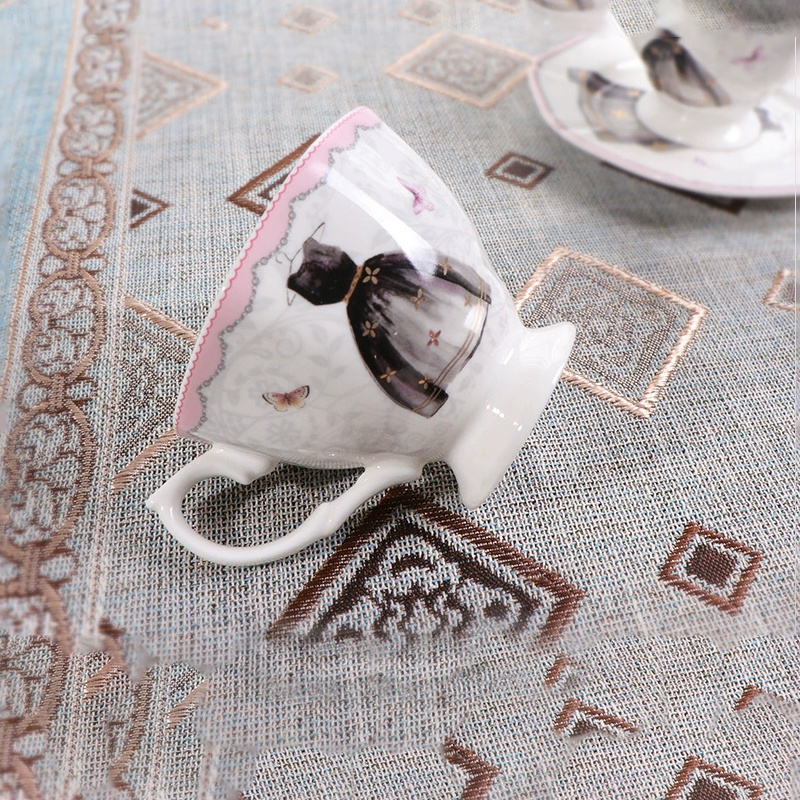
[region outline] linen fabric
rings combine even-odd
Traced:
[[[619,171],[571,147],[545,124],[524,79],[544,39],[530,0],[321,0],[318,4],[147,0],[77,0],[71,8],[46,0],[0,0],[0,94],[7,112],[2,128],[2,346],[5,352],[0,568],[0,796],[27,800],[93,798],[359,798],[781,800],[800,797],[800,677],[794,436],[795,288],[792,198],[743,200],[678,192]],[[275,564],[237,570],[199,561],[174,541],[143,501],[205,447],[174,435],[171,414],[193,343],[223,279],[285,176],[320,131],[359,104],[369,106],[430,164],[461,202],[527,325],[572,321],[579,331],[575,349],[551,401],[502,483],[479,509],[465,510],[448,467],[432,463],[417,483],[375,498],[331,537]],[[254,544],[285,533],[354,482],[357,471],[313,471],[286,466],[246,488],[218,478],[197,487],[186,501],[187,519],[210,538],[230,544]],[[799,27],[797,3],[692,2],[701,25],[790,33]],[[628,35],[651,28],[653,4],[615,0],[610,10]]]

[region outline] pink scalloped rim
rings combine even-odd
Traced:
[[[549,126],[563,138],[582,150],[596,157],[602,161],[606,161],[624,170],[648,179],[654,182],[691,192],[728,197],[759,198],[770,198],[790,196],[794,192],[794,188],[785,186],[762,187],[734,186],[682,178],[671,172],[658,171],[626,158],[603,146],[599,141],[595,142],[577,134],[560,120],[550,106],[539,82],[539,74],[548,60],[562,52],[573,47],[588,37],[579,36],[555,47],[534,58],[532,65],[528,71],[528,83],[540,112]]]
[[[222,359],[221,333],[243,316],[252,294],[254,265],[261,259],[273,252],[287,232],[291,206],[298,196],[312,189],[328,172],[330,151],[348,147],[356,140],[357,128],[373,127],[381,123],[379,119],[369,108],[360,107],[341,118],[316,139],[287,178],[264,213],[235,265],[222,287],[198,337],[180,392],[175,411],[175,428],[181,436],[190,436],[202,419],[203,409],[199,389],[217,370]]]

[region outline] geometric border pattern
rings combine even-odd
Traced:
[[[649,418],[655,405],[661,397],[672,374],[688,349],[708,310],[700,304],[687,300],[655,284],[649,282],[619,267],[565,247],[557,247],[542,263],[515,297],[515,306],[520,312],[531,299],[538,288],[561,260],[566,258],[574,260],[602,271],[621,281],[641,289],[686,309],[689,313],[688,320],[679,334],[676,342],[639,400],[633,400],[593,381],[584,375],[566,366],[561,373],[563,379],[640,418]]]
[[[740,612],[747,591],[759,567],[763,554],[742,543],[731,539],[713,530],[705,528],[696,522],[690,521],[686,525],[682,534],[661,570],[659,576],[661,580],[680,589],[704,602],[732,615]],[[749,559],[749,564],[744,569],[731,595],[727,597],[707,590],[677,575],[675,569],[688,550],[693,539],[698,536],[710,541],[723,545],[728,549],[736,551]]]
[[[146,51],[143,55],[143,63],[157,65],[196,79],[207,85],[205,89],[186,101],[176,103],[169,109],[158,115],[148,124],[137,130],[136,139],[141,138],[170,121],[212,98],[214,96],[228,87],[227,82],[178,63]]]

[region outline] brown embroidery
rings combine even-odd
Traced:
[[[168,712],[167,719],[167,726],[170,731],[179,725],[188,718],[202,701],[205,694],[208,688],[208,683],[204,679],[195,687],[177,704]]]
[[[441,18],[443,9],[442,5],[434,0],[417,0],[409,5],[401,9],[398,13],[398,17],[404,18],[419,23],[427,25],[435,25]]]
[[[789,719],[796,720],[800,711],[800,707],[797,702],[790,701],[783,697],[772,692],[767,691],[756,685],[748,685],[743,690],[741,695],[734,705],[734,710],[738,712],[747,708],[755,701],[766,704],[775,711],[781,713]]]
[[[124,792],[134,800],[133,790],[125,775],[142,742],[153,699],[153,677],[150,671],[146,672],[136,684],[132,685],[127,662],[120,641],[124,632],[106,619],[101,619],[97,630],[102,634],[104,659],[99,669],[88,677],[84,686],[85,702],[99,701],[98,707],[106,708],[108,703],[99,699],[101,693],[110,689],[112,682],[121,680],[126,692],[133,693],[133,709],[126,718],[106,718],[104,725],[109,744],[110,760],[107,770],[108,780],[113,787]]]
[[[125,37],[136,12],[136,3],[119,2],[111,12],[105,4],[92,0],[81,18],[83,36],[73,79],[75,94],[65,117],[66,129],[56,143],[63,158],[49,196],[51,211],[40,232],[48,253],[39,263],[40,280],[27,305],[31,329],[22,344],[20,360],[28,381],[16,400],[20,416],[11,429],[4,458],[9,482],[3,487],[8,517],[2,531],[2,555],[17,567],[17,577],[2,582],[0,597],[42,601],[47,616],[54,622],[56,642],[66,655],[72,650],[71,635],[59,589],[74,571],[74,560],[66,542],[84,509],[96,462],[94,437],[84,410],[95,394],[95,384],[89,373],[105,333],[105,302],[102,288],[95,275],[106,266],[103,248],[114,218],[116,202],[113,186],[105,176],[115,167],[112,157],[121,140],[123,118],[118,106],[119,88],[127,78],[129,58]]]
[[[742,543],[722,535],[695,522],[688,522],[684,530],[660,572],[659,578],[708,604],[730,614],[739,614],[747,591],[755,576],[762,558],[763,554]]]
[[[528,629],[539,616],[533,612],[544,604],[550,609],[537,631],[539,640],[545,644],[557,640],[575,615],[584,593],[484,529],[430,502],[412,490],[402,487],[390,490],[297,595],[270,629],[271,636],[299,629],[310,640],[373,637],[381,641],[394,636],[412,640],[418,633],[465,635],[478,623],[500,625],[503,630],[519,633]],[[354,627],[352,610],[359,605],[364,608],[364,626]],[[470,590],[462,594],[462,586]]]
[[[224,31],[228,29],[229,23],[213,17],[207,15],[201,22],[202,25],[219,31]]]
[[[734,710],[737,711],[743,710],[749,706],[755,698],[762,694],[760,687],[753,685],[747,685],[743,691],[740,697],[734,705]]]
[[[562,654],[557,657],[545,676],[545,685],[549,687],[555,686],[561,678],[564,671],[570,663],[570,657],[564,654]]]
[[[552,172],[553,168],[543,163],[526,156],[512,152],[508,152],[484,172],[488,177],[492,177],[526,189],[531,189]]]
[[[515,13],[519,11],[522,7],[522,0],[481,0],[481,2],[508,12]]]
[[[112,492],[118,493],[127,487],[137,475],[145,470],[153,459],[169,448],[177,438],[177,434],[174,428],[169,428],[154,441],[148,445],[123,468],[112,480]]]
[[[450,763],[466,772],[469,777],[468,781],[461,795],[460,800],[487,800],[500,769],[488,763],[473,751],[457,742],[454,738],[450,737],[445,742],[443,750],[445,759]]]
[[[554,730],[568,737],[575,737],[595,732],[610,733],[614,735],[635,733],[639,729],[634,725],[619,717],[582,702],[575,698],[569,698],[554,722]]]
[[[579,297],[573,292],[568,296],[561,294],[557,283],[545,303],[542,298],[545,283],[552,274],[560,281],[559,265],[564,270],[576,265],[591,268],[582,281],[587,286],[601,293],[604,306],[604,324],[615,326],[599,344],[591,339],[592,347],[600,348],[596,354],[584,345],[585,325],[577,318],[578,336],[574,350],[562,374],[563,379],[640,418],[648,418],[662,395],[671,376],[684,356],[708,311],[701,305],[694,303],[613,265],[560,246],[548,256],[515,298],[516,309],[521,312],[533,298],[537,298],[537,314],[544,315],[558,304],[559,313],[566,315],[577,313],[571,304],[579,302],[589,302],[586,296]],[[614,302],[609,277],[642,293],[626,312],[631,319],[609,317],[608,304]],[[685,313],[686,319],[655,375],[648,374],[649,366],[660,354],[668,343],[664,337],[672,336],[670,316]],[[578,362],[585,364],[584,370],[604,376],[609,370],[602,365],[605,360],[612,366],[611,374],[620,385],[615,389],[577,370],[574,365]],[[629,397],[622,393],[644,382],[649,376],[649,380],[638,399]],[[615,312],[619,317],[631,301],[620,292]],[[617,365],[623,358],[633,369],[628,375],[621,374]],[[644,328],[635,340],[627,338],[638,323]],[[649,321],[649,316],[663,319],[662,323]],[[597,280],[591,275],[594,270],[599,274]],[[563,281],[570,277],[564,272]]]
[[[138,750],[145,732],[145,728],[150,710],[153,686],[152,677],[148,671],[133,688],[134,700],[134,706],[131,721],[118,756],[108,768],[108,777],[113,787],[123,790],[130,790],[130,786],[124,777],[132,759]]]
[[[147,469],[152,460],[168,449],[177,438],[177,434],[172,427],[163,432],[154,440],[137,453],[112,479],[112,492],[118,493],[127,487],[134,479],[138,475]],[[195,331],[182,323],[170,317],[152,306],[129,295],[125,295],[124,299],[125,307],[133,311],[151,322],[170,335],[189,344],[194,345],[198,336]]]
[[[227,198],[231,202],[259,215],[263,214],[275,191],[284,181],[292,169],[311,144],[318,138],[319,134],[315,134],[308,139],[290,153],[246,183]]]
[[[137,138],[141,138],[156,129],[216,95],[228,86],[226,82],[151,53],[145,53],[142,62],[140,80],[141,93],[137,114]]]
[[[730,800],[740,797],[740,792],[736,792],[737,788],[747,793],[748,800],[761,800],[763,788],[742,777],[702,760],[696,756],[688,756],[675,781],[669,790],[664,800],[714,800]]]
[[[329,85],[338,79],[338,75],[330,71],[309,65],[301,64],[291,70],[278,79],[278,83],[307,93],[313,93]]]
[[[725,586],[736,565],[736,560],[729,554],[722,552],[707,544],[697,544],[686,564],[686,571],[688,575],[699,578],[720,588]]]
[[[13,638],[0,634],[0,669],[4,699],[4,716],[0,718],[0,794],[14,798],[21,789],[26,800],[43,800],[34,771],[35,764],[44,753],[30,749],[31,735],[47,731],[61,702],[66,675],[67,659],[63,652],[49,639],[38,637]],[[15,751],[14,743],[27,737],[28,744],[23,755]],[[43,673],[38,666],[43,656],[47,658],[47,665]]]
[[[125,306],[153,323],[172,335],[194,345],[198,337],[197,332],[180,322],[175,320],[152,306],[129,295],[125,295],[124,300]]]
[[[764,297],[762,302],[766,305],[792,312],[796,311],[796,275],[794,270],[784,269],[778,272],[773,280],[769,289]]]
[[[483,108],[491,107],[523,78],[532,60],[528,55],[500,46],[492,42],[461,34],[443,31],[420,45],[388,68],[386,73],[392,76]]]
[[[130,203],[130,215],[129,228],[134,229],[156,216],[170,206],[170,204],[144,192],[133,188]]]
[[[746,204],[746,199],[720,197],[702,194],[680,189],[655,182],[634,173],[628,172],[612,164],[605,162],[600,162],[602,166],[616,171],[622,174],[640,181],[696,201],[708,206],[737,216]]]
[[[278,24],[282,25],[307,34],[313,34],[320,31],[334,22],[338,17],[334,14],[327,11],[307,6],[299,6],[278,20]]]

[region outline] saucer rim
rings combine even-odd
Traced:
[[[536,56],[527,72],[528,86],[539,112],[551,129],[567,142],[600,160],[631,174],[664,186],[704,195],[722,197],[752,199],[783,198],[795,197],[800,191],[800,185],[792,183],[774,186],[756,187],[751,184],[741,185],[723,185],[705,181],[690,180],[670,171],[659,171],[618,153],[607,147],[595,136],[592,141],[578,134],[559,119],[551,107],[545,92],[539,84],[538,77],[544,70],[546,61],[586,41],[597,39],[613,40],[618,37],[594,37],[590,35],[581,35],[566,41]],[[722,152],[702,150],[698,148],[687,147],[686,151],[695,153]],[[739,150],[726,151],[729,154],[736,154],[755,146],[755,143]]]

